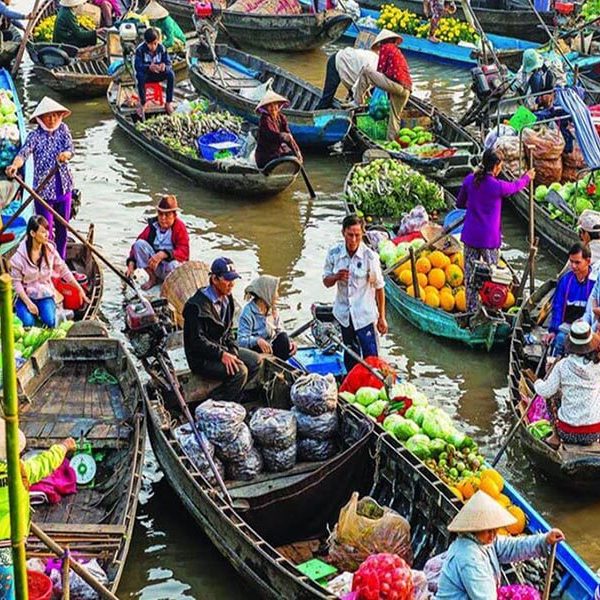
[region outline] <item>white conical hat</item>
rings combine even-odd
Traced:
[[[71,111],[51,98],[46,95],[40,102],[37,106],[34,112],[31,116],[29,120],[30,124],[31,123],[35,122],[36,118],[42,116],[42,115],[56,112],[63,113],[64,117],[71,115]]]
[[[480,490],[473,495],[448,526],[448,530],[452,532],[475,532],[503,528],[517,523],[517,519],[509,512],[485,492]]]
[[[269,104],[276,103],[281,103],[285,105],[289,105],[289,100],[283,96],[278,94],[272,90],[268,90],[265,94],[261,100],[258,104],[255,109],[257,111],[261,108]]]
[[[371,45],[372,49],[379,44],[384,41],[390,39],[399,39],[402,43],[403,39],[402,36],[397,33],[387,29],[382,29],[377,36]]]
[[[6,424],[4,419],[0,417],[0,461],[6,461],[7,457],[6,450]],[[19,429],[19,453],[22,452],[26,445],[26,438],[24,433]]]
[[[155,0],[151,0],[141,13],[142,15],[147,17],[151,20],[157,20],[162,19],[169,16],[169,11],[165,8]]]
[[[84,4],[88,1],[86,0],[60,0],[60,5],[69,8],[73,8]]]

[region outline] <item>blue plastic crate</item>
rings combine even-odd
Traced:
[[[214,161],[217,153],[224,150],[229,150],[235,157],[239,152],[241,147],[241,143],[238,135],[230,131],[222,129],[204,135],[199,137],[197,141],[199,151],[203,158],[210,161]]]

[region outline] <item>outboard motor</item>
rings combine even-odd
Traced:
[[[472,82],[472,89],[479,100],[485,100],[501,87],[507,76],[507,69],[503,64],[500,70],[495,63],[490,65],[481,65],[471,70]]]
[[[206,62],[214,60],[214,46],[218,31],[217,22],[221,15],[222,9],[213,5],[211,2],[198,0],[194,4],[194,15],[193,19],[196,30],[198,34],[198,42],[195,47],[195,58],[201,61]]]
[[[167,300],[162,298],[151,301],[145,298],[137,298],[125,306],[126,332],[131,342],[134,353],[139,358],[146,358],[160,350],[169,333],[173,330],[173,311]]]
[[[472,275],[475,287],[479,290],[480,299],[484,307],[494,310],[500,310],[504,305],[506,301],[513,282],[513,278],[511,273],[508,268],[503,268],[480,261],[475,264],[475,267]]]

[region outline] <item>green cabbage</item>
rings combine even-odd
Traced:
[[[414,436],[419,434],[420,430],[419,426],[413,421],[400,417],[401,420],[396,423],[393,429],[393,433],[395,437],[401,441],[405,441]]]
[[[395,414],[388,415],[383,422],[382,426],[386,431],[390,433],[394,433],[394,429],[396,424],[406,421],[400,414],[394,413]]]
[[[437,438],[445,439],[448,434],[448,429],[447,424],[444,419],[440,418],[435,412],[431,411],[425,415],[421,426],[424,433],[432,439]]]
[[[427,409],[425,407],[412,405],[405,413],[405,417],[413,421],[420,427],[422,426],[425,417],[427,413]]]
[[[368,415],[376,418],[380,416],[384,412],[388,405],[388,402],[380,399],[373,402],[368,405],[366,411]]]
[[[430,448],[430,441],[428,437],[421,434],[417,434],[408,439],[405,443],[405,447],[419,458],[423,460],[429,459],[431,455]]]
[[[379,398],[379,389],[370,387],[362,387],[356,392],[355,397],[357,403],[366,406],[378,400]]]
[[[355,395],[349,392],[345,391],[339,393],[338,396],[347,402],[352,403],[353,403],[357,400],[355,400]]]
[[[446,450],[447,443],[443,439],[437,438],[431,441],[429,448],[432,456],[437,458],[437,456]]]

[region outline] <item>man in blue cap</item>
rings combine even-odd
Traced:
[[[257,353],[247,349],[238,347],[232,333],[232,326],[235,307],[231,293],[236,280],[240,278],[230,258],[220,257],[213,261],[210,273],[210,284],[206,287],[198,290],[187,302],[184,308],[184,345],[187,361],[192,372],[208,379],[223,381],[211,394],[212,399],[219,400],[238,401],[245,385],[257,375],[260,365],[260,357]]]

